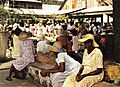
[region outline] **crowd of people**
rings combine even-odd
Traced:
[[[44,34],[45,39],[49,39],[50,42],[58,41],[57,40],[61,42],[64,48],[71,54],[72,51],[75,52],[79,51],[82,46],[80,45],[78,45],[77,39],[83,38],[82,37],[82,36],[88,33],[90,33],[94,35],[95,37],[95,41],[99,44],[102,51],[105,52],[107,52],[104,50],[108,50],[106,51],[108,52],[103,54],[108,57],[107,55],[111,53],[109,51],[114,48],[109,48],[115,44],[109,43],[109,42],[113,41],[113,34],[114,36],[113,30],[112,23],[104,23],[104,25],[99,22],[86,22],[76,21],[78,22],[72,21],[66,22],[63,20],[49,20],[47,19],[42,21],[36,23],[34,22],[28,24],[21,21],[22,22],[11,24],[4,24],[5,30],[9,32],[8,47],[8,48],[12,49],[13,45],[13,34],[14,32],[17,37],[21,31],[25,31],[30,33],[33,36],[31,37],[36,37],[38,38],[37,41],[33,41],[37,43],[35,43],[36,45],[39,40],[40,40],[39,38],[41,38]],[[111,56],[112,58],[112,55]]]
[[[14,60],[10,70],[9,76],[5,79],[11,81],[12,79],[12,72],[17,71],[21,71],[30,63],[35,61],[34,57],[38,52],[42,52],[44,54],[48,53],[52,53],[56,61],[56,66],[51,69],[41,69],[41,75],[44,77],[48,75],[49,75],[52,83],[53,87],[90,87],[96,83],[102,80],[104,76],[103,63],[104,58],[108,58],[108,54],[112,53],[112,49],[110,45],[114,45],[107,43],[108,39],[112,41],[112,36],[114,35],[111,23],[105,23],[103,27],[100,22],[89,22],[91,23],[83,22],[75,22],[71,20],[71,21],[66,23],[64,20],[53,21],[49,20],[45,20],[36,24],[27,24],[25,25],[22,21],[18,24],[13,24],[15,25],[9,26],[7,28],[10,34],[8,43],[12,42],[12,34],[14,34],[19,37],[20,43],[19,42],[20,48],[20,50],[21,58]],[[37,37],[36,41],[31,38],[29,37]],[[10,47],[15,45],[11,44]]]

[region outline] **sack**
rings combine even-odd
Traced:
[[[50,54],[52,53],[49,53],[45,54],[41,52],[38,52],[36,57],[36,61],[39,62],[51,64],[56,64],[55,57],[54,59],[53,55]]]

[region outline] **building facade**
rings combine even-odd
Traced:
[[[4,3],[4,5],[9,7],[10,8],[18,8],[31,9],[42,9],[40,10],[45,9],[44,6],[47,5],[47,6],[50,5],[52,9],[52,5],[55,6],[60,6],[63,2],[63,0],[5,0],[5,2],[2,2],[1,0],[0,4]],[[59,9],[58,7],[57,9]],[[49,6],[49,8],[50,8],[50,7]],[[54,6],[54,8],[55,8],[55,7]]]
[[[67,0],[65,4],[62,9],[66,10],[70,9],[83,8],[89,8],[94,7],[105,6],[109,6],[113,4],[112,1],[113,0]]]
[[[9,7],[12,8],[20,8],[33,9],[42,9],[42,1],[40,0],[39,1],[35,0],[32,1],[28,0],[10,0],[9,3]]]
[[[62,10],[70,10],[70,8],[72,12],[71,12],[68,14],[72,15],[72,19],[74,17],[76,19],[80,18],[78,19],[82,21],[84,20],[88,20],[90,19],[104,23],[105,22],[111,22],[113,21],[113,17],[112,16],[113,11],[112,4],[113,6],[112,0],[67,0],[65,4],[62,6]],[[72,11],[73,9],[74,11]]]
[[[57,5],[61,5],[64,0],[42,0],[42,3],[45,4],[51,4],[54,5],[52,4]]]

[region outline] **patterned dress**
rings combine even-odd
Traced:
[[[102,60],[103,57],[101,51],[97,48],[95,48],[89,55],[86,49],[84,52],[82,65],[84,65],[84,67],[83,71],[81,75],[84,74],[90,73],[91,72],[97,69],[98,68],[103,68],[103,58]],[[67,77],[64,83],[63,87],[90,87],[94,84],[102,80],[104,75],[104,73],[103,72],[97,75],[88,76],[84,77],[81,81],[77,82],[75,78],[78,72],[77,70],[76,72]]]
[[[34,56],[34,45],[32,40],[27,40],[23,41],[20,41],[19,46],[20,44],[20,58],[17,59],[13,61],[13,66],[19,71],[20,71],[25,68],[28,64],[35,61]]]

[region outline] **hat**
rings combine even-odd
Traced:
[[[53,52],[62,52],[63,51],[62,48],[62,44],[60,42],[56,41],[57,42],[53,42],[55,43],[51,46],[49,46],[49,50]]]
[[[88,34],[84,35],[82,39],[78,39],[79,42],[84,42],[90,39],[93,40],[93,46],[95,47],[99,47],[99,45],[95,42],[94,37],[95,36],[91,34]]]
[[[30,36],[30,34],[28,32],[24,31],[22,31],[19,35],[19,40],[27,40]]]

